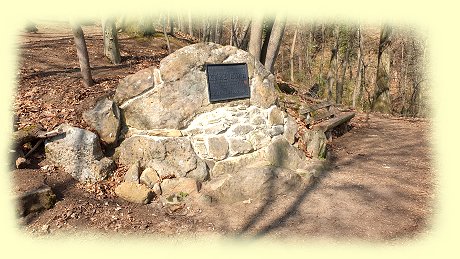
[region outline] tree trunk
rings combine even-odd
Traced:
[[[188,29],[189,35],[193,37],[194,36],[193,33],[193,26],[191,13],[189,10],[188,17],[188,26],[189,24]]]
[[[253,55],[256,60],[260,60],[261,48],[262,42],[263,22],[263,17],[261,16],[257,16],[259,17],[254,17],[251,26],[250,38],[249,43],[249,53]]]
[[[121,58],[120,54],[117,34],[117,30],[116,28],[114,19],[110,18],[104,20],[102,24],[104,38],[103,36],[104,46],[104,55],[114,64],[120,64],[121,62]]]
[[[335,81],[337,81],[337,76],[338,56],[338,47],[339,29],[337,24],[334,29],[334,33],[335,41],[333,48],[331,50],[331,56],[329,64],[329,68],[327,76],[328,88],[327,100],[329,101],[332,100],[332,93],[334,82]]]
[[[173,37],[174,33],[174,20],[172,16],[171,16],[169,12],[168,13],[168,17],[169,31],[169,35],[172,35]]]
[[[234,34],[234,28],[235,24],[234,17],[232,17],[230,32],[230,35],[229,44],[231,46],[235,45],[233,44],[235,35]]]
[[[296,26],[292,42],[290,53],[290,78],[291,82],[294,82],[294,53],[296,42],[297,35],[298,31],[298,25],[299,27],[298,23],[297,26]]]
[[[222,22],[221,18],[218,17],[216,20],[215,32],[216,36],[216,40],[215,42],[219,44],[221,44],[222,40]]]
[[[361,94],[362,88],[362,77],[363,57],[364,51],[363,53],[361,28],[359,26],[357,30],[358,48],[358,52],[357,56],[358,62],[357,77],[357,81],[354,88],[353,94],[352,107],[356,109],[356,105],[357,101],[359,102],[358,98]]]
[[[372,101],[371,107],[371,111],[378,111],[387,113],[390,111],[389,86],[389,73],[390,59],[389,54],[385,51],[391,43],[390,39],[392,30],[388,25],[384,25],[381,30],[379,44],[377,61],[376,80],[376,84]]]
[[[267,49],[264,66],[268,70],[272,73],[274,73],[274,65],[281,45],[282,39],[284,32],[286,21],[286,17],[282,16],[277,16],[274,23],[270,37],[269,42]]]
[[[166,19],[167,19],[165,15],[163,18],[162,28],[164,36],[166,41],[168,52],[168,54],[171,54],[171,48],[167,32],[166,31],[166,23],[167,23]]]
[[[270,18],[269,18],[267,22],[267,26],[265,34],[263,37],[263,41],[261,50],[260,55],[260,60],[262,64],[265,64],[265,61],[270,38],[274,23],[274,19]]]
[[[346,70],[348,66],[349,62],[349,58],[351,50],[353,47],[353,41],[355,33],[354,34],[353,28],[348,37],[345,53],[345,54],[342,60],[342,72],[340,81],[341,82],[337,81],[336,88],[336,103],[341,105],[343,96],[345,81]]]
[[[251,25],[251,21],[249,21],[245,27],[243,31],[243,34],[242,39],[239,45],[241,50],[248,50],[249,40],[249,32]]]
[[[309,30],[307,44],[305,48],[305,65],[306,77],[308,81],[308,85],[310,85],[311,81],[312,74],[311,72],[310,55],[310,51],[312,44],[312,40],[313,36],[312,33],[313,27]]]
[[[86,87],[91,87],[94,83],[94,82],[91,75],[91,70],[89,62],[89,57],[86,44],[85,41],[83,32],[80,25],[76,24],[72,24],[72,30],[76,47],[77,49],[77,54],[79,61],[81,72],[83,78],[83,82]]]
[[[177,14],[178,30],[181,32],[185,32],[184,27],[183,18],[182,14],[178,13]]]

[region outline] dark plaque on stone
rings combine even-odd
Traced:
[[[216,102],[220,101],[237,99],[248,98],[250,97],[250,91],[247,64],[245,63],[233,63],[229,64],[207,64],[206,69],[208,88],[209,98],[210,102]]]

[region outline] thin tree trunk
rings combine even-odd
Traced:
[[[294,82],[294,53],[296,42],[297,35],[298,31],[298,27],[299,25],[297,22],[297,26],[296,26],[292,42],[290,53],[290,78],[291,82]]]
[[[235,24],[234,26],[235,20],[234,22],[234,17],[232,16],[231,26],[230,30],[230,34],[229,45],[232,46],[233,46],[234,38],[234,28]]]
[[[248,49],[249,41],[249,33],[251,25],[251,21],[249,21],[243,30],[243,34],[242,39],[239,45],[241,50],[246,50]]]
[[[389,77],[389,56],[385,51],[390,44],[391,29],[388,25],[384,25],[381,30],[379,44],[377,61],[376,80],[376,84],[372,101],[371,107],[371,111],[375,111],[376,107],[382,112],[389,112]],[[384,62],[381,61],[384,60]]]
[[[324,52],[325,54],[324,47],[325,28],[324,24],[321,24],[321,33],[322,37],[321,38],[321,51],[320,66],[320,72],[318,78],[318,84],[323,85],[322,81],[323,77],[324,58]]]
[[[189,35],[193,37],[194,36],[193,33],[193,25],[191,11],[189,11],[188,16],[188,29]]]
[[[232,20],[231,33],[231,45],[233,46],[237,46],[235,47],[240,48],[237,35],[238,35],[238,19],[235,19],[233,16]]]
[[[350,53],[353,46],[353,42],[354,36],[355,35],[354,31],[351,31],[349,35],[346,47],[345,54],[342,60],[342,72],[340,82],[338,80],[336,86],[336,103],[341,105],[343,96],[345,81],[346,70],[348,66]]]
[[[327,99],[328,101],[332,100],[332,93],[334,82],[335,81],[337,81],[337,76],[338,56],[338,33],[339,33],[338,29],[338,25],[336,25],[334,29],[334,33],[335,41],[333,48],[331,50],[331,58],[329,64],[329,68],[327,76],[328,86],[328,92]]]
[[[269,18],[267,22],[267,28],[264,36],[260,55],[260,60],[262,64],[265,64],[266,56],[269,43],[271,34],[273,27],[274,23],[274,19],[270,18]]]
[[[253,55],[256,60],[260,60],[261,50],[262,41],[263,23],[263,17],[261,16],[256,16],[258,17],[254,17],[251,26],[250,38],[249,43],[249,52]]]
[[[363,57],[362,38],[361,29],[359,26],[357,31],[358,45],[358,58],[357,56],[358,62],[357,77],[357,81],[354,88],[353,94],[352,107],[356,109],[356,105],[358,97],[359,96],[361,95],[362,85],[362,73],[363,61]]]
[[[170,43],[167,32],[166,31],[166,17],[163,17],[163,21],[162,26],[165,39],[167,44],[168,54],[171,54],[171,48]]]
[[[114,64],[120,64],[121,62],[121,58],[120,54],[117,34],[117,30],[116,28],[114,19],[110,18],[108,18],[103,20],[102,24],[103,30],[104,51],[104,55]]]
[[[83,32],[80,25],[72,23],[72,30],[77,51],[77,54],[79,61],[81,72],[83,78],[83,82],[86,87],[91,87],[94,83],[94,82],[91,75],[91,70],[89,62],[89,57],[86,44],[85,41]]]
[[[174,20],[172,15],[170,15],[169,11],[168,13],[168,17],[169,31],[169,35],[172,35],[173,37],[174,33]]]
[[[178,30],[181,32],[185,32],[184,29],[183,19],[182,14],[178,13],[177,14]]]
[[[274,73],[274,65],[280,48],[284,32],[286,21],[286,17],[284,16],[277,16],[274,23],[270,37],[269,43],[266,54],[264,66],[267,69],[272,73]]]
[[[301,58],[302,56],[303,55],[298,55],[298,71],[301,72],[303,67],[302,66],[302,62],[303,62]]]
[[[284,71],[284,63],[285,61],[284,56],[284,52],[282,49],[280,53],[281,57],[280,68],[279,68],[281,72],[281,77],[283,77]]]
[[[222,19],[218,17],[216,20],[215,32],[216,36],[216,43],[221,44],[222,42]]]

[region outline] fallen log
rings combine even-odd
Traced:
[[[355,113],[353,112],[348,112],[338,115],[333,118],[315,125],[311,127],[314,130],[320,130],[324,132],[326,132],[342,124],[346,123],[352,119],[355,115]]]
[[[37,124],[38,125],[31,125],[17,131],[13,132],[13,151],[16,153],[13,156],[13,161],[15,161],[15,165],[18,169],[27,167],[29,163],[27,159],[44,141],[46,139],[63,133],[62,129],[57,129],[50,131],[46,131],[42,126]],[[22,149],[23,145],[27,143],[31,143],[36,142],[34,146],[25,154]]]

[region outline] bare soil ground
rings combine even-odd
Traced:
[[[120,167],[110,179],[97,185],[87,186],[80,184],[57,168],[47,166],[42,150],[36,151],[31,168],[11,171],[14,181],[13,192],[22,192],[47,183],[56,193],[59,199],[52,209],[32,214],[17,220],[24,231],[40,235],[78,231],[89,231],[113,234],[151,234],[163,236],[198,235],[250,236],[276,238],[317,238],[384,240],[411,238],[429,230],[435,194],[435,178],[430,145],[430,123],[424,120],[412,120],[371,114],[367,120],[365,114],[358,114],[351,122],[351,131],[333,141],[330,147],[328,167],[312,186],[297,193],[263,202],[257,201],[227,205],[209,205],[190,201],[182,208],[174,212],[166,210],[157,199],[147,205],[139,205],[126,202],[113,195],[112,188],[122,177],[124,169]],[[123,33],[119,34],[123,60],[121,65],[112,65],[103,57],[101,28],[96,25],[83,26],[94,76],[97,85],[86,89],[81,82],[75,48],[69,27],[64,23],[43,22],[38,24],[38,33],[24,33],[19,40],[18,46],[21,51],[21,59],[18,92],[14,106],[20,121],[20,127],[39,122],[49,130],[64,122],[86,128],[80,114],[92,105],[97,98],[113,95],[118,80],[141,69],[157,64],[167,53],[163,37],[137,38]],[[176,37],[171,40],[174,50],[191,43],[186,39]]]

